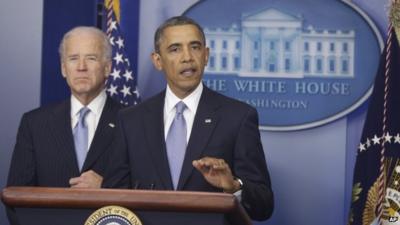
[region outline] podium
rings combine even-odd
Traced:
[[[138,190],[116,189],[83,189],[61,188],[25,187],[8,187],[3,189],[1,197],[3,202],[9,207],[14,208],[21,225],[84,225],[87,218],[99,208],[112,205],[125,207],[129,209],[138,216],[143,225],[228,225],[251,225],[252,221],[234,195],[222,193],[175,191]]]

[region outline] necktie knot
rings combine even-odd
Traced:
[[[86,125],[85,120],[86,115],[90,112],[90,109],[86,107],[82,107],[79,112],[79,117],[77,126],[78,125],[84,126]]]
[[[181,101],[177,103],[175,107],[176,109],[176,114],[182,114],[186,108],[186,106],[184,102]]]

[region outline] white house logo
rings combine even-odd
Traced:
[[[364,102],[370,95],[375,74],[378,66],[380,53],[383,45],[381,37],[375,26],[367,16],[354,5],[338,1],[301,0],[295,1],[286,0],[276,1],[235,1],[235,4],[228,0],[201,1],[185,13],[200,22],[204,29],[210,53],[209,61],[205,71],[204,83],[210,88],[248,103],[258,109],[261,129],[272,130],[293,130],[309,128],[327,123],[347,114]],[[212,14],[208,11],[220,8],[219,13]]]

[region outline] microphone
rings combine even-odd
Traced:
[[[139,189],[140,186],[140,182],[139,181],[135,181],[133,188],[134,189]]]

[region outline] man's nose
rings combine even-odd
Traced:
[[[78,70],[86,70],[87,68],[86,60],[84,59],[80,59],[78,65]]]
[[[191,62],[193,60],[193,56],[190,48],[184,48],[183,50],[182,61],[185,62]]]

